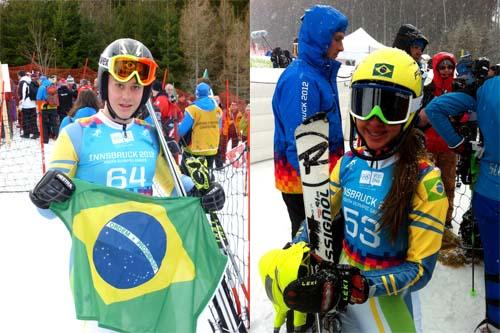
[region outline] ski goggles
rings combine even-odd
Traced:
[[[156,70],[158,66],[154,60],[149,58],[138,57],[130,55],[118,55],[110,58],[102,56],[99,61],[99,65],[107,69],[114,79],[123,83],[128,82],[135,75],[138,83],[143,86],[148,86],[156,79]]]
[[[390,125],[403,124],[407,122],[411,114],[419,110],[421,106],[422,96],[413,99],[412,93],[407,90],[399,88],[376,84],[356,84],[352,86],[351,106],[350,114],[354,117],[361,120],[369,120],[375,115],[385,124]]]

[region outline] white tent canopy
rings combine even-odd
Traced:
[[[356,65],[365,57],[372,52],[378,49],[386,47],[385,45],[381,43],[376,40],[371,36],[362,28],[358,28],[357,30],[346,36],[343,41],[344,51],[338,55],[337,59],[345,64],[352,65]]]

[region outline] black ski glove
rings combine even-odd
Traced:
[[[49,208],[51,202],[63,202],[70,198],[75,189],[75,186],[71,179],[62,172],[53,170],[47,171],[29,194],[31,201],[38,207],[44,209]]]
[[[202,206],[206,212],[211,212],[220,210],[223,208],[225,201],[225,193],[223,188],[220,184],[216,182],[212,182],[209,187],[207,191],[201,196],[201,202]]]
[[[306,313],[324,313],[329,311],[335,307],[339,310],[344,310],[349,303],[353,304],[355,303],[359,304],[363,303],[367,300],[369,291],[368,284],[366,279],[357,268],[347,265],[332,265],[332,267],[327,269],[321,269],[317,273],[297,279],[289,284],[284,291],[284,300],[286,304],[290,309]]]

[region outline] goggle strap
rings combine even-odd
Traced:
[[[101,66],[109,70],[109,68],[110,58],[105,56],[101,55],[99,61],[99,66]]]
[[[420,96],[415,98],[412,97],[410,101],[410,107],[409,112],[412,113],[417,111],[421,108],[422,104],[423,95]]]

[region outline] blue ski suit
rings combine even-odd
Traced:
[[[307,10],[302,23],[299,34],[299,57],[291,63],[279,78],[272,101],[272,105],[275,122],[274,145],[275,181],[277,189],[284,193],[302,193],[294,131],[303,120],[319,112],[326,112],[329,120],[330,171],[343,154],[344,150],[336,77],[341,63],[326,56],[327,51],[336,32],[345,32],[348,24],[348,18],[330,6],[316,5]]]
[[[486,301],[486,313],[489,323],[500,329],[500,248],[499,244],[500,236],[500,108],[500,77],[496,76],[485,81],[477,91],[475,98],[460,92],[446,94],[432,100],[425,110],[427,115],[433,126],[450,147],[456,147],[461,144],[464,139],[455,131],[449,121],[449,116],[459,115],[467,111],[477,111],[478,124],[484,139],[484,153],[480,160],[480,169],[478,178],[474,188],[472,206],[474,214],[478,222],[484,250],[484,258]]]

